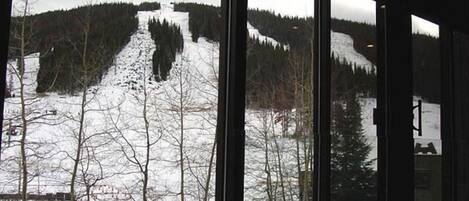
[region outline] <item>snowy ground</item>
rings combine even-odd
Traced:
[[[188,26],[188,13],[173,12],[172,5],[163,3],[161,11],[139,12],[139,29],[131,36],[131,40],[116,57],[114,62],[100,84],[89,89],[87,94],[89,101],[86,107],[85,135],[88,139],[85,144],[84,161],[80,166],[79,190],[82,194],[84,179],[102,178],[92,190],[98,200],[141,200],[141,175],[134,159],[144,162],[146,140],[145,125],[143,116],[145,95],[147,91],[147,113],[149,121],[150,141],[155,143],[151,149],[149,194],[152,200],[178,200],[180,173],[179,150],[180,118],[179,107],[180,94],[184,94],[183,102],[184,114],[184,140],[186,191],[188,200],[200,200],[203,194],[203,185],[207,177],[208,166],[215,135],[217,94],[218,54],[219,45],[200,38],[197,43],[192,42]],[[36,83],[35,78],[39,67],[38,54],[32,54],[26,61],[27,70],[25,79],[28,118],[39,118],[30,124],[27,138],[28,144],[32,148],[28,151],[31,181],[29,185],[31,193],[67,192],[77,141],[78,121],[81,97],[54,93],[42,94],[35,94]],[[280,125],[271,122],[277,116],[269,111],[256,111],[248,110],[246,114],[246,167],[245,184],[246,200],[265,200],[265,144],[269,149],[271,168],[276,171],[279,161],[284,170],[284,177],[293,198],[298,197],[296,188],[298,175],[296,164],[296,144],[294,139],[277,137],[281,131]],[[148,19],[154,18],[165,19],[180,26],[184,36],[184,51],[177,58],[167,82],[155,83],[151,75],[151,55],[156,48],[147,28]],[[19,136],[10,136],[4,135],[0,171],[0,193],[17,193],[18,177]],[[370,67],[370,62],[353,50],[353,40],[345,34],[333,33],[333,50],[345,59]],[[430,116],[424,120],[424,136],[433,139],[438,139],[439,129],[439,105],[424,104],[424,114]],[[371,143],[375,143],[375,128],[372,124],[372,109],[377,104],[374,99],[361,99],[364,130]],[[19,107],[18,88],[13,88],[17,97],[6,99],[4,128],[8,128],[10,118],[13,126],[18,124]],[[275,44],[276,40],[261,35],[254,27],[249,26],[250,35]],[[9,79],[12,79],[14,87],[19,86],[18,79],[14,77],[15,62],[9,62]],[[210,197],[213,201],[214,187],[214,168],[211,173]],[[369,158],[376,158],[375,148]],[[50,110],[57,110],[57,115],[50,114]],[[271,136],[265,142],[265,132]],[[278,156],[274,154],[277,149],[282,153]],[[131,157],[133,147],[135,151],[135,158]],[[278,180],[278,175],[272,175],[274,180]],[[298,145],[300,149],[304,149],[304,145]],[[107,171],[100,172],[100,167]]]

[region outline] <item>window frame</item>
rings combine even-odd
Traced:
[[[244,199],[244,173],[245,121],[245,87],[246,73],[247,7],[247,0],[221,0],[221,16],[223,24],[223,29],[221,33],[220,50],[219,77],[219,90],[218,103],[217,126],[217,149],[216,172],[216,188],[215,199],[221,201],[232,201]]]
[[[378,181],[378,200],[383,201],[414,200],[414,158],[413,153],[414,147],[413,132],[412,128],[413,120],[413,115],[412,110],[413,104],[412,97],[413,93],[412,82],[412,48],[411,15],[409,2],[405,0],[389,1],[377,0],[376,16],[377,16],[378,61],[377,72],[378,109],[377,134],[379,139],[378,158],[378,174],[380,178]]]
[[[330,29],[331,15],[331,0],[315,0],[314,7],[314,25],[313,64],[313,134],[314,140],[313,181],[313,201],[330,201],[330,174],[331,152],[331,138],[330,127],[331,117],[330,113],[331,107],[330,101],[331,77],[330,63],[331,39]]]
[[[376,117],[377,121],[378,149],[378,200],[414,200],[414,167],[413,152],[413,142],[411,129],[412,87],[412,72],[410,11],[412,6],[404,0],[392,1],[376,0],[377,54],[377,82],[378,88]],[[223,24],[220,45],[219,96],[217,121],[216,200],[224,201],[244,200],[244,189],[245,107],[247,18],[248,0],[221,0],[221,16]],[[331,0],[315,0],[314,5],[314,27],[313,102],[314,167],[313,184],[314,201],[330,201],[330,55],[331,41],[330,43]],[[442,88],[450,89],[442,91],[442,108],[448,108],[448,111],[442,110],[442,132],[449,132],[448,138],[443,138],[443,149],[447,156],[443,171],[445,175],[443,196],[452,200],[456,199],[455,181],[456,177],[454,170],[456,164],[454,144],[454,99],[451,57],[451,43],[442,43],[443,56],[442,63],[447,65],[442,72]],[[0,1],[0,19],[4,28],[0,35],[0,87],[5,89],[12,0]],[[443,41],[451,41],[451,29],[440,25]],[[4,100],[5,90],[0,90],[0,121],[3,121]],[[2,145],[2,133],[0,133],[0,150]]]
[[[8,50],[10,30],[11,8],[12,4],[12,0],[5,0],[0,2],[0,13],[2,13],[0,17],[1,22],[4,26],[5,30],[0,33],[0,68],[1,66],[0,73],[0,95],[1,99],[0,108],[0,122],[3,122],[4,117],[3,115],[4,111],[4,102],[6,83],[6,74],[8,55]],[[0,150],[1,150],[3,142],[2,143],[3,135],[3,123],[0,126]],[[1,158],[1,151],[0,153],[0,160]]]

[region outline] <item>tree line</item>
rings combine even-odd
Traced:
[[[268,42],[253,38],[249,38],[247,46],[248,47],[246,76],[246,94],[248,107],[255,108],[268,108],[272,107],[279,108],[291,108],[293,105],[294,96],[291,90],[293,85],[288,78],[289,72],[289,57],[290,51],[281,45],[274,45]],[[272,97],[273,103],[262,101],[266,97]]]
[[[92,80],[87,84],[94,84],[98,82],[111,64],[112,64],[114,57],[129,40],[131,35],[138,28],[138,20],[136,17],[138,7],[131,4],[119,3],[114,3],[80,7],[66,11],[53,11],[36,15],[28,16],[26,28],[27,32],[26,37],[31,41],[26,47],[26,53],[40,52],[40,67],[37,79],[38,85],[36,91],[39,93],[51,91],[73,94],[81,89],[84,77]],[[19,24],[20,18],[12,18],[12,25],[10,34],[13,36],[17,35],[20,29]],[[90,59],[96,58],[94,61],[90,62],[85,76],[82,61],[86,56]],[[10,47],[16,47],[19,42],[15,37],[11,37],[10,43]],[[13,48],[10,52],[10,58],[15,58],[19,53]],[[85,40],[83,29],[87,32]],[[81,49],[88,49],[83,53]],[[86,44],[87,48],[83,48]]]
[[[156,2],[142,2],[139,6],[138,10],[141,11],[150,11],[159,10],[161,7],[160,3]]]
[[[306,18],[287,16],[283,16],[269,11],[254,9],[250,9],[248,12],[248,21],[263,35],[268,36],[273,38],[277,41],[283,44],[287,44],[295,49],[310,47],[312,42],[313,36],[313,18],[310,17]]]
[[[440,47],[439,40],[432,36],[420,34],[414,34],[412,38],[413,73],[414,95],[420,96],[430,102],[436,103],[440,103],[441,93],[441,72]]]
[[[358,66],[354,63],[352,63],[342,58],[337,57],[334,53],[331,56],[331,95],[332,99],[341,99],[348,96],[355,94],[361,97],[376,97],[376,73],[374,70],[368,71],[365,69]]]
[[[189,12],[189,29],[192,34],[192,41],[197,42],[199,37],[204,37],[210,40],[219,42],[221,33],[220,31],[222,26],[220,10],[219,7],[210,6],[208,5],[204,5],[193,3],[178,3],[174,5],[174,11],[183,12]]]
[[[153,68],[153,73],[158,81],[166,81],[172,67],[172,63],[176,60],[176,53],[182,53],[184,46],[184,42],[182,33],[180,27],[174,24],[171,24],[164,20],[162,22],[153,18],[148,23],[149,30],[151,34],[151,38],[154,40],[156,47],[155,51],[152,56]]]
[[[415,33],[412,35],[413,53],[414,94],[422,97],[428,101],[438,103],[440,99],[441,88],[440,83],[440,59],[438,38],[423,34]],[[314,22],[313,18],[302,18],[286,16],[263,10],[249,10],[248,15],[248,19],[251,24],[258,29],[261,34],[271,37],[280,42],[290,44],[293,48],[310,46],[313,35],[313,31],[312,27]],[[376,43],[376,27],[370,24],[340,19],[331,19],[331,30],[336,32],[345,33],[353,39],[353,46],[356,51],[366,57],[369,61],[375,65],[377,64]]]

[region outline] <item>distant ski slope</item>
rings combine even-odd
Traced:
[[[262,42],[266,42],[272,44],[274,46],[276,46],[280,44],[274,39],[270,37],[262,35],[259,31],[248,22],[247,24],[247,28],[249,33],[249,36],[252,38],[257,39]]]
[[[331,31],[331,50],[335,55],[341,59],[345,59],[348,62],[350,62],[357,65],[357,67],[362,68],[369,72],[376,67],[363,55],[357,52],[354,48],[353,44],[354,42],[352,38],[348,35],[343,33],[335,32]]]

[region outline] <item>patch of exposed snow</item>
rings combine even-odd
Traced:
[[[343,33],[335,32],[331,31],[331,50],[334,54],[334,55],[340,59],[344,59],[348,62],[350,62],[357,65],[357,67],[363,68],[368,72],[369,72],[376,67],[366,58],[366,57],[359,53],[355,50],[353,44],[354,42],[352,38],[348,35]]]
[[[254,27],[248,22],[247,24],[247,28],[249,33],[249,36],[254,39],[258,39],[261,42],[265,42],[273,45],[274,46],[280,45],[276,40],[270,37],[260,34],[259,30]]]

